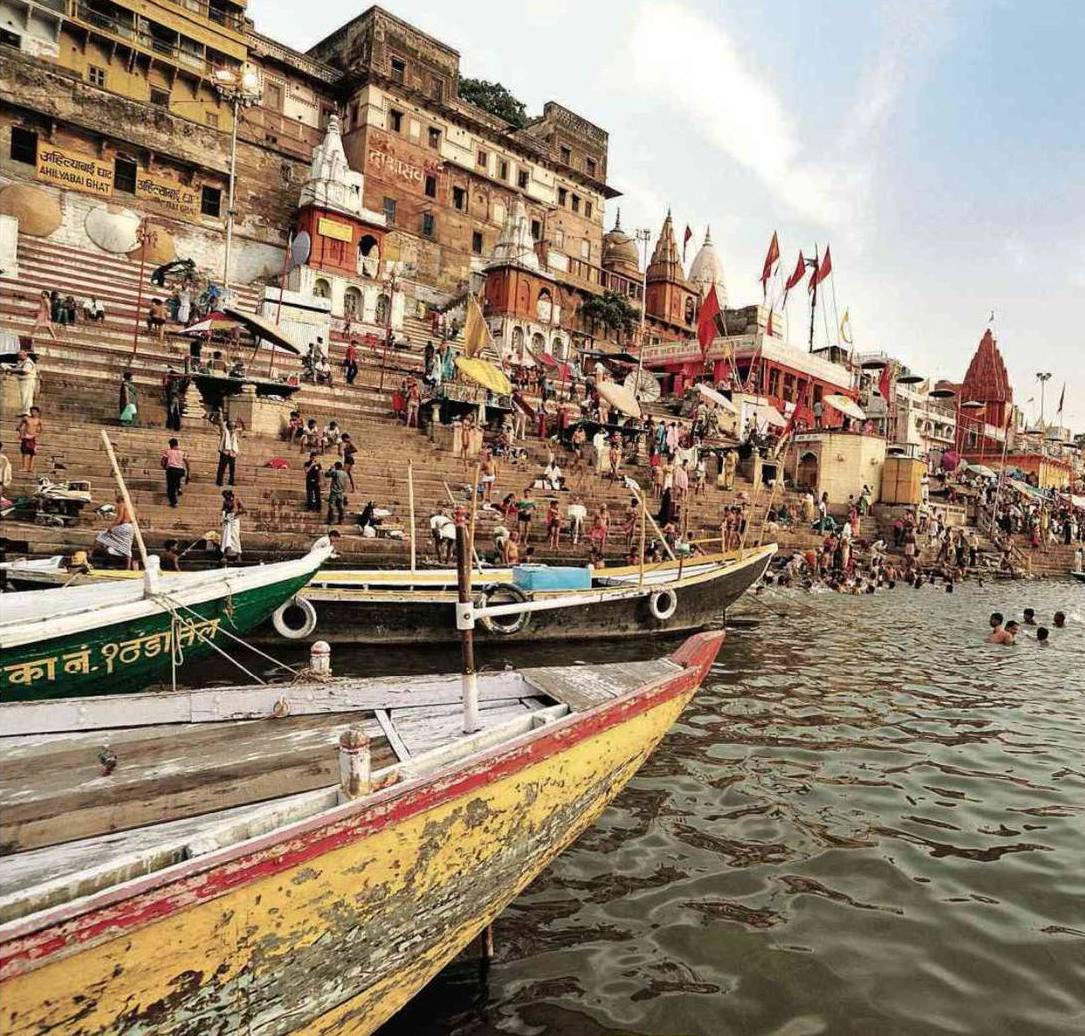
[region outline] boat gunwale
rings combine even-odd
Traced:
[[[672,574],[657,567],[652,570],[646,568],[644,587],[638,587],[634,578],[640,570],[635,566],[598,571],[602,578],[617,580],[612,584],[595,585],[581,590],[541,590],[530,593],[533,600],[553,600],[567,597],[569,608],[585,603],[608,603],[597,599],[601,595],[622,599],[632,590],[642,589],[644,597],[662,588],[678,590],[708,582],[733,574],[774,555],[779,549],[774,543],[752,548],[745,555],[719,564],[704,556],[684,560],[693,571],[681,574],[676,566],[672,578],[659,578]],[[348,601],[355,600],[392,603],[444,604],[457,600],[454,589],[444,591],[434,588],[415,589],[390,582],[379,588],[363,585],[328,586],[315,578],[298,595],[312,601]],[[629,572],[624,577],[610,573]],[[487,581],[479,577],[478,584],[485,585]],[[580,602],[581,597],[590,598]]]
[[[172,608],[199,605],[225,597],[252,591],[297,578],[309,571],[315,572],[332,549],[330,545],[312,548],[304,555],[281,562],[195,573],[196,579],[187,587],[172,580],[155,593],[145,594],[143,586],[117,581],[116,585],[133,594],[138,589],[140,597],[96,604],[90,600],[85,607],[51,616],[43,615],[28,619],[15,618],[0,622],[0,649],[7,650],[35,643],[45,643],[80,633],[86,629],[124,624],[152,617]],[[50,589],[25,591],[36,596],[49,593]],[[101,590],[99,586],[82,585],[79,590]]]
[[[481,751],[478,755],[452,760],[435,769],[379,790],[362,799],[345,802],[273,830],[0,925],[0,983],[53,961],[65,958],[101,940],[167,917],[195,904],[209,901],[244,885],[320,857],[344,845],[362,840],[388,825],[398,823],[546,759],[701,684],[721,648],[726,634],[720,630],[691,635],[667,659],[682,667],[582,711],[577,711]],[[110,909],[173,886],[172,892],[149,901],[142,910],[129,910],[120,919],[109,915]],[[182,889],[184,883],[212,877],[215,871],[222,872],[218,881],[208,880],[202,888]],[[290,853],[273,854],[275,847],[300,839],[302,844]],[[74,930],[62,934],[54,930],[67,924]]]

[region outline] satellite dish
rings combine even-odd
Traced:
[[[637,372],[632,372],[625,378],[623,383],[626,388],[635,393],[640,400],[646,403],[656,402],[661,396],[661,388],[657,379],[649,371],[641,370],[639,378],[639,387]]]
[[[898,383],[907,385],[918,384],[926,380],[921,376],[913,374],[914,375],[908,375],[902,376],[897,379]]]
[[[946,389],[933,389],[927,394],[931,397],[941,399],[952,398],[956,395],[952,390]]]
[[[311,254],[311,238],[307,231],[301,231],[295,237],[290,246],[290,259],[288,267],[288,272],[306,264]]]

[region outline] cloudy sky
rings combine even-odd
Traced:
[[[501,0],[386,0],[386,8],[460,50],[462,74],[501,81],[536,113],[547,99],[558,100],[610,132],[610,181],[620,190],[623,227],[658,229],[669,205],[678,226],[692,225],[698,241],[709,224],[725,265],[731,305],[758,301],[761,263],[773,229],[779,231],[785,266],[792,266],[798,251],[831,242],[838,312],[850,311],[857,349],[886,349],[926,375],[960,378],[992,312],[1018,402],[1035,418],[1040,403],[1036,372],[1049,371],[1047,415],[1050,420],[1065,380],[1067,424],[1085,431],[1085,79],[1079,72],[1085,41],[1085,0],[772,0],[526,0],[514,5]],[[302,25],[295,0],[252,0],[249,11],[261,31],[303,50],[363,9],[328,0],[306,0]],[[805,292],[788,313],[792,340],[803,341]]]

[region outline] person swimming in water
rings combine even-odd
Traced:
[[[1002,613],[991,613],[990,620],[991,632],[987,639],[987,643],[998,644],[1013,644],[1014,636],[1010,629],[1011,625],[1016,630],[1017,624],[1011,621],[1003,626],[1004,618]]]
[[[1023,624],[1029,626],[1034,626],[1036,625],[1034,608],[1025,608],[1023,612]]]
[[[1045,645],[1049,643],[1049,632],[1047,628],[1042,626],[1037,628],[1036,637],[1037,642]]]
[[[1061,629],[1066,627],[1066,617],[1064,612],[1060,610],[1055,613],[1053,619],[1055,628]]]

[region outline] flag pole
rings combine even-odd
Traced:
[[[818,287],[818,283],[817,279],[820,266],[817,247],[815,244],[815,256],[812,262],[814,271],[812,289],[809,334],[809,346],[808,351],[812,354],[814,341],[815,327],[815,315],[817,303]]]

